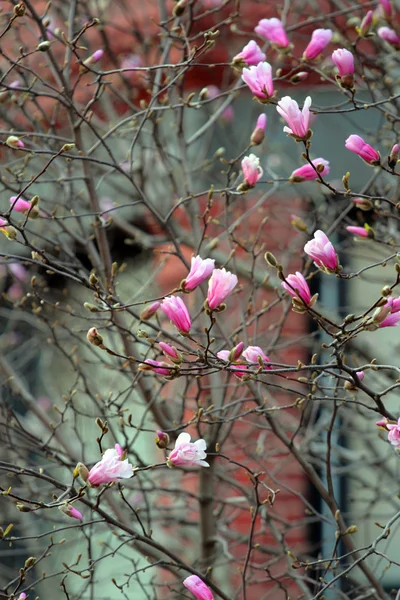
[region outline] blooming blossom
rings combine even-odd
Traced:
[[[278,102],[277,109],[278,113],[284,118],[288,126],[284,127],[283,131],[298,138],[302,139],[306,138],[309,128],[310,113],[309,108],[311,104],[311,97],[308,96],[305,101],[302,110],[300,110],[297,102],[289,96],[285,96]]]
[[[202,259],[199,255],[191,258],[191,268],[188,275],[183,282],[183,287],[184,291],[191,291],[196,288],[211,275],[215,267],[215,260],[207,258],[208,259]]]
[[[318,158],[311,161],[315,168],[313,168],[309,163],[293,171],[290,177],[290,180],[295,183],[299,183],[305,181],[315,180],[319,178],[318,173],[322,176],[323,175],[328,175],[330,170],[329,161],[322,158]]]
[[[399,418],[397,423],[396,424],[388,423],[386,425],[387,430],[389,431],[388,436],[388,440],[396,449],[400,444],[400,418]]]
[[[208,286],[207,303],[209,308],[213,310],[220,306],[237,285],[238,279],[236,275],[224,269],[215,269],[209,281]]]
[[[307,46],[303,54],[303,58],[307,60],[312,60],[316,58],[324,49],[330,42],[333,34],[332,30],[328,29],[316,29],[312,34],[311,40]]]
[[[98,486],[102,484],[118,481],[120,479],[124,479],[132,477],[133,473],[133,468],[128,459],[122,460],[120,454],[117,449],[113,448],[105,451],[101,460],[90,469],[88,477],[88,482],[93,486]]]
[[[255,41],[251,40],[242,50],[241,52],[236,55],[233,59],[233,63],[238,63],[243,62],[250,66],[252,65],[256,65],[266,59],[266,55]]]
[[[184,580],[183,584],[194,596],[198,600],[213,600],[214,598],[210,588],[196,575],[191,575]]]
[[[168,466],[185,466],[189,467],[194,466],[200,466],[209,467],[209,464],[204,460],[207,456],[205,451],[206,449],[206,443],[204,439],[200,439],[193,443],[192,444],[190,434],[183,432],[177,438],[174,449],[168,457],[167,462]]]
[[[248,346],[243,352],[243,356],[248,362],[253,363],[258,363],[260,358],[263,363],[270,363],[270,359],[263,351],[260,347],[256,346]]]
[[[307,282],[301,272],[297,272],[294,274],[290,274],[286,276],[286,280],[281,283],[281,286],[294,298],[300,297],[306,305],[310,305],[311,301],[311,293]]]
[[[379,315],[374,315],[373,319],[376,324],[378,322],[379,328],[391,327],[399,325],[400,319],[400,297],[397,298],[389,297],[386,304],[380,309]]]
[[[191,328],[191,319],[188,311],[185,304],[181,298],[176,296],[170,296],[165,298],[161,304],[161,309],[181,333],[188,333]]]
[[[352,152],[356,154],[366,162],[371,165],[375,165],[379,164],[380,160],[380,156],[378,152],[371,146],[364,141],[360,136],[353,134],[348,137],[345,143],[346,148]]]
[[[269,41],[273,44],[280,48],[287,48],[289,45],[289,41],[288,39],[282,23],[278,18],[272,18],[270,19],[264,19],[260,20],[258,24],[255,28],[255,32]]]
[[[317,267],[328,272],[336,272],[339,266],[337,254],[332,244],[329,240],[325,233],[318,229],[314,234],[314,238],[305,244],[304,249],[306,253],[314,262]]]
[[[272,76],[272,66],[267,62],[260,62],[257,66],[253,66],[244,69],[241,76],[243,80],[248,86],[254,95],[261,100],[269,100],[274,94],[274,86]]]
[[[254,187],[257,182],[261,177],[263,173],[263,170],[260,166],[260,161],[258,157],[254,154],[250,154],[249,156],[244,157],[241,163],[244,179],[247,188]]]
[[[266,129],[267,125],[267,117],[265,113],[261,113],[258,117],[255,128],[251,136],[251,142],[253,145],[257,145],[261,144],[264,139]]]
[[[378,27],[377,33],[380,38],[389,43],[393,45],[398,46],[400,45],[400,36],[392,29],[388,27],[384,26],[379,28]]]
[[[344,77],[347,75],[354,75],[354,57],[352,53],[346,49],[342,48],[335,50],[332,54],[332,59],[339,72],[340,77]]]

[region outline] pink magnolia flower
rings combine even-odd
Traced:
[[[258,363],[260,358],[263,363],[270,363],[270,359],[263,351],[260,347],[256,346],[248,346],[243,352],[243,356],[248,362],[253,363]]]
[[[389,43],[396,46],[400,45],[400,36],[392,29],[388,27],[384,26],[379,28],[378,27],[377,33],[380,38]]]
[[[149,306],[144,309],[140,314],[140,319],[145,321],[146,320],[150,319],[157,311],[160,306],[161,306],[161,302],[155,301],[157,302],[154,302]]]
[[[318,171],[322,177],[322,175],[328,175],[330,171],[329,161],[322,158],[318,158],[311,161],[315,168],[313,168],[309,163],[293,171],[290,177],[290,181],[294,183],[299,183],[305,181],[309,181],[318,179]]]
[[[400,417],[398,421],[396,424],[387,423],[386,426],[387,430],[389,431],[388,436],[388,441],[395,447],[396,447],[400,446]]]
[[[184,580],[183,584],[194,596],[198,600],[214,600],[214,598],[210,588],[196,575],[191,575]]]
[[[182,288],[186,291],[191,291],[196,288],[211,275],[215,267],[215,260],[207,258],[208,259],[202,259],[199,255],[191,258],[191,268],[188,275],[183,282]]]
[[[176,296],[170,296],[165,298],[161,304],[161,309],[181,333],[188,333],[191,328],[191,319],[188,311],[185,304],[181,298]]]
[[[257,145],[261,144],[264,139],[266,129],[267,125],[267,115],[263,113],[259,115],[256,124],[256,126],[251,136],[251,142],[253,145]]]
[[[364,141],[360,136],[352,134],[348,137],[345,143],[346,148],[359,156],[367,163],[374,166],[380,163],[380,156],[378,152],[371,146]]]
[[[238,63],[243,62],[250,66],[252,65],[256,65],[266,59],[266,55],[255,41],[251,40],[242,50],[241,52],[236,55],[233,59],[233,63]]]
[[[249,156],[244,157],[241,163],[244,179],[247,188],[254,187],[257,182],[261,177],[263,173],[263,170],[260,166],[260,162],[258,157],[254,154],[250,154]]]
[[[85,60],[83,64],[86,65],[91,65],[96,63],[100,61],[104,54],[104,50],[100,49],[98,49],[90,56]]]
[[[176,361],[176,362],[180,363],[182,360],[182,358],[175,347],[170,345],[170,344],[163,342],[159,342],[159,346],[161,349],[164,355],[168,357],[174,362]]]
[[[88,482],[93,486],[98,486],[102,484],[118,481],[120,479],[126,479],[132,477],[133,473],[133,467],[128,461],[128,459],[122,460],[118,451],[114,448],[105,451],[101,460],[90,469],[88,477]]]
[[[374,322],[379,324],[379,328],[382,328],[396,326],[399,324],[400,318],[400,297],[397,298],[389,297],[387,302],[380,310],[378,314],[374,314],[373,318]]]
[[[390,19],[390,18],[392,15],[392,8],[390,0],[379,0],[380,7],[385,18]]]
[[[167,465],[171,467],[176,466],[185,466],[189,467],[194,466],[200,466],[209,467],[209,464],[204,460],[207,456],[205,451],[206,449],[206,443],[204,439],[200,439],[193,443],[192,444],[190,434],[183,432],[178,437],[175,444],[175,448],[167,458]]]
[[[311,301],[311,293],[307,282],[304,277],[299,271],[294,274],[290,274],[286,277],[286,281],[281,282],[281,286],[294,298],[300,297],[306,305],[310,305]]]
[[[257,66],[253,66],[243,69],[241,77],[244,82],[245,82],[256,97],[262,100],[269,100],[274,94],[274,86],[272,76],[272,66],[267,62],[260,62]]]
[[[27,594],[25,592],[21,592],[17,600],[26,600],[27,596]]]
[[[208,287],[207,302],[209,308],[213,310],[220,306],[237,285],[238,279],[236,275],[222,268],[223,269],[215,269],[209,281]]]
[[[30,210],[31,206],[30,202],[21,197],[17,199],[17,196],[13,196],[9,199],[12,210],[25,214]]]
[[[289,96],[285,96],[278,102],[277,109],[278,112],[286,122],[288,126],[284,127],[283,131],[298,138],[302,139],[306,138],[309,129],[310,113],[309,108],[311,104],[311,97],[307,97],[304,103],[303,109],[300,111],[298,103]]]
[[[352,226],[348,226],[347,225],[346,230],[355,235],[358,236],[366,238],[370,237],[368,232],[364,227]]]
[[[344,77],[347,75],[354,75],[354,57],[352,53],[346,49],[336,49],[332,54],[332,59],[339,72],[340,77]]]
[[[273,18],[269,19],[264,19],[260,20],[258,24],[255,28],[255,32],[269,41],[280,48],[287,48],[289,45],[289,41],[288,39],[282,23],[278,18]]]
[[[368,35],[371,29],[373,21],[373,11],[371,10],[370,9],[362,20],[358,29],[358,32],[361,37],[364,37]]]
[[[357,371],[356,374],[359,380],[362,381],[364,379],[365,375],[364,371]]]
[[[329,240],[325,233],[318,229],[314,234],[314,238],[305,244],[304,249],[305,253],[312,259],[317,267],[328,272],[336,272],[339,266],[337,254],[332,244]]]
[[[171,366],[166,363],[151,359],[146,359],[144,362],[139,364],[138,369],[141,371],[152,371],[157,374],[167,376],[171,376],[175,370]]]
[[[67,503],[67,504],[61,506],[60,509],[63,513],[72,518],[82,521],[83,517],[83,516],[80,511],[75,508],[71,505]]]
[[[330,42],[333,34],[332,30],[328,29],[316,29],[312,34],[311,40],[307,46],[303,54],[303,58],[307,60],[312,60],[316,58],[324,49]]]
[[[217,353],[217,357],[228,362],[234,362],[238,360],[243,352],[244,344],[243,342],[239,342],[233,349],[229,350],[224,350],[220,351]]]
[[[394,144],[389,155],[388,160],[388,164],[391,169],[395,168],[399,159],[400,147],[400,146],[398,143]]]

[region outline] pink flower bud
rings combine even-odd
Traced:
[[[256,126],[251,136],[251,143],[254,145],[258,145],[263,142],[267,125],[267,115],[263,113],[259,115],[257,121]]]
[[[275,18],[265,19],[260,20],[258,24],[255,28],[255,32],[273,44],[280,48],[287,48],[289,45],[289,41],[288,39],[282,23],[279,19]]]
[[[150,306],[146,307],[140,314],[140,319],[144,321],[149,319],[156,313],[158,309],[161,305],[161,302],[153,302]]]
[[[297,215],[293,214],[289,216],[291,220],[290,222],[293,227],[299,231],[304,232],[308,231],[307,230],[307,225],[303,219]]]
[[[376,424],[378,427],[387,431],[388,420],[386,417],[376,422]]]
[[[334,248],[325,233],[318,229],[314,234],[314,238],[305,244],[304,249],[305,253],[312,259],[317,267],[329,273],[337,272],[339,267],[338,258]]]
[[[100,49],[98,49],[89,57],[85,60],[83,64],[86,65],[91,65],[96,63],[100,61],[104,54],[104,50]]]
[[[115,443],[115,449],[117,452],[120,459],[122,459],[124,455],[125,452],[118,442],[116,445]]]
[[[254,154],[250,154],[249,156],[244,157],[241,163],[244,179],[245,184],[244,189],[248,189],[254,187],[257,182],[261,177],[263,173],[263,171],[259,164],[260,162],[258,157]]]
[[[157,374],[166,376],[170,376],[174,373],[174,369],[167,363],[158,361],[151,359],[145,359],[144,363],[140,363],[137,370],[144,371],[151,371]]]
[[[357,371],[356,374],[359,380],[362,381],[364,379],[365,375],[364,371]]]
[[[9,136],[6,140],[6,144],[10,147],[18,149],[19,148],[24,148],[25,146],[24,142],[19,138],[15,136],[11,135],[13,136]]]
[[[180,297],[174,296],[170,296],[165,298],[161,304],[161,309],[164,313],[181,333],[189,333],[191,326],[191,319],[188,311],[183,301]]]
[[[21,592],[20,595],[19,595],[17,600],[26,600],[27,598],[27,594],[25,592]]]
[[[244,63],[250,66],[253,65],[258,65],[259,62],[265,61],[266,57],[265,53],[261,49],[257,43],[252,39],[242,50],[241,52],[236,55],[233,59],[233,64],[240,64]]]
[[[352,226],[347,226],[346,229],[349,232],[357,236],[368,238],[370,234],[369,233],[364,227]]]
[[[392,297],[389,297],[386,304],[382,307],[376,310],[372,317],[374,324],[378,324],[379,328],[383,328],[397,326],[400,320],[400,297],[396,299]]]
[[[26,200],[21,197],[17,199],[17,196],[11,196],[9,202],[10,200],[11,209],[24,214],[27,214],[31,208],[31,206],[30,202]]]
[[[204,281],[211,275],[215,267],[215,259],[203,259],[199,256],[191,258],[191,267],[190,271],[188,275],[185,279],[182,284],[184,291],[191,291],[195,289]]]
[[[384,26],[385,27],[380,27],[377,31],[378,36],[385,41],[395,46],[399,46],[400,44],[400,36],[392,29],[388,27]]]
[[[294,183],[299,183],[305,181],[309,181],[319,179],[318,174],[319,172],[321,176],[328,175],[330,170],[329,161],[322,158],[318,158],[311,161],[315,168],[313,168],[309,163],[293,171],[290,177],[290,181]]]
[[[395,168],[399,159],[400,147],[397,143],[393,145],[392,149],[388,158],[388,164],[391,169]]]
[[[99,347],[103,346],[103,338],[98,332],[97,328],[93,327],[88,330],[87,335],[87,339],[89,343],[95,346]]]
[[[196,575],[191,575],[184,580],[183,584],[194,596],[198,600],[214,600],[214,598],[210,588]]]
[[[306,80],[308,78],[309,74],[309,73],[304,71],[300,71],[291,77],[290,80],[291,83],[296,84]]]
[[[312,60],[316,58],[324,49],[330,42],[332,38],[333,32],[329,29],[316,29],[312,34],[311,40],[305,50],[302,57],[306,60]]]
[[[237,285],[238,279],[236,275],[224,269],[215,269],[209,281],[208,287],[207,302],[209,309],[213,310],[220,306]]]
[[[345,143],[346,148],[359,156],[366,162],[374,167],[380,163],[380,156],[378,152],[371,146],[364,141],[360,136],[352,134],[348,137]]]
[[[367,13],[363,19],[360,24],[360,26],[357,30],[360,37],[364,37],[368,35],[371,30],[372,25],[373,21],[373,11],[371,10],[367,12]]]
[[[392,8],[390,0],[379,0],[380,8],[383,14],[386,19],[390,19],[392,15]]]
[[[244,342],[239,342],[229,353],[229,360],[232,362],[237,361],[240,357],[243,351],[244,346]]]
[[[61,506],[60,505],[60,509],[63,513],[72,518],[82,521],[83,517],[79,510],[78,510],[68,503]]]
[[[304,277],[299,271],[294,274],[290,274],[286,276],[286,280],[281,283],[281,286],[294,298],[300,297],[306,305],[310,305],[311,301],[311,293],[308,285]]]
[[[352,53],[346,49],[336,49],[332,54],[332,59],[337,68],[339,72],[340,77],[344,77],[347,75],[354,75],[354,57]]]
[[[156,441],[156,445],[161,449],[165,449],[168,445],[170,440],[169,435],[161,430],[157,430],[156,433],[157,434]]]
[[[368,211],[372,209],[373,205],[371,201],[369,199],[359,198],[353,198],[352,203],[358,208],[364,211]]]
[[[168,457],[167,462],[168,467],[187,466],[185,467],[200,466],[209,467],[209,464],[204,460],[207,456],[205,451],[206,449],[206,443],[204,439],[200,439],[193,443],[191,441],[190,443],[191,437],[188,433],[184,432],[177,437],[174,449]]]
[[[263,351],[260,347],[256,346],[249,346],[243,352],[243,357],[250,363],[270,363],[270,359]]]
[[[244,69],[241,76],[243,81],[246,83],[254,95],[261,100],[269,100],[274,94],[274,86],[272,76],[272,66],[267,62],[260,62],[257,66],[253,66]]]
[[[309,129],[310,113],[309,108],[311,104],[311,97],[307,97],[304,103],[303,109],[300,111],[298,103],[289,96],[285,96],[278,102],[277,109],[278,112],[286,122],[288,126],[284,127],[283,131],[301,140],[306,139]]]
[[[123,460],[122,461],[118,451],[114,448],[105,451],[101,460],[93,466],[89,473],[88,482],[93,486],[98,486],[102,484],[118,481],[120,479],[124,479],[132,477],[133,473],[133,468],[127,459]]]
[[[181,355],[177,352],[176,348],[164,342],[159,342],[159,345],[164,355],[168,357],[174,362],[181,363],[182,359]]]
[[[83,463],[79,462],[78,462],[74,470],[73,475],[74,478],[81,477],[81,479],[85,482],[87,482],[89,474],[89,470],[87,468]]]

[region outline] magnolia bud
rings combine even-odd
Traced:
[[[18,149],[19,148],[23,148],[25,145],[23,141],[19,138],[16,136],[10,135],[6,140],[6,144],[10,147]]]
[[[44,41],[40,43],[39,43],[37,47],[37,51],[38,50],[42,52],[47,52],[49,49],[51,45],[52,44],[48,41]]]
[[[388,164],[390,169],[394,170],[399,159],[400,148],[399,144],[395,143],[392,149],[388,158]]]
[[[160,449],[164,449],[168,446],[170,439],[168,434],[160,430],[157,430],[156,444]]]
[[[74,470],[73,475],[74,478],[77,478],[79,476],[85,483],[88,479],[89,473],[89,471],[87,468],[83,463],[79,462],[78,462]]]
[[[158,302],[153,302],[150,306],[146,307],[140,314],[140,319],[144,321],[145,321],[151,318],[156,312],[162,303]]]
[[[87,333],[87,339],[89,342],[91,344],[98,347],[102,347],[103,345],[103,337],[99,334],[97,329],[95,327],[91,327]]]
[[[17,231],[13,226],[9,225],[0,228],[2,232],[6,235],[7,239],[11,240],[15,240],[17,236]]]

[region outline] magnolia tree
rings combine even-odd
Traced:
[[[1,6],[1,245],[0,420],[1,548],[0,598],[137,599],[400,598],[398,477],[400,425],[397,391],[400,384],[396,337],[400,314],[399,203],[399,19],[392,1],[310,3],[294,0],[277,5],[246,0],[187,0],[134,3],[128,0],[8,1]]]

